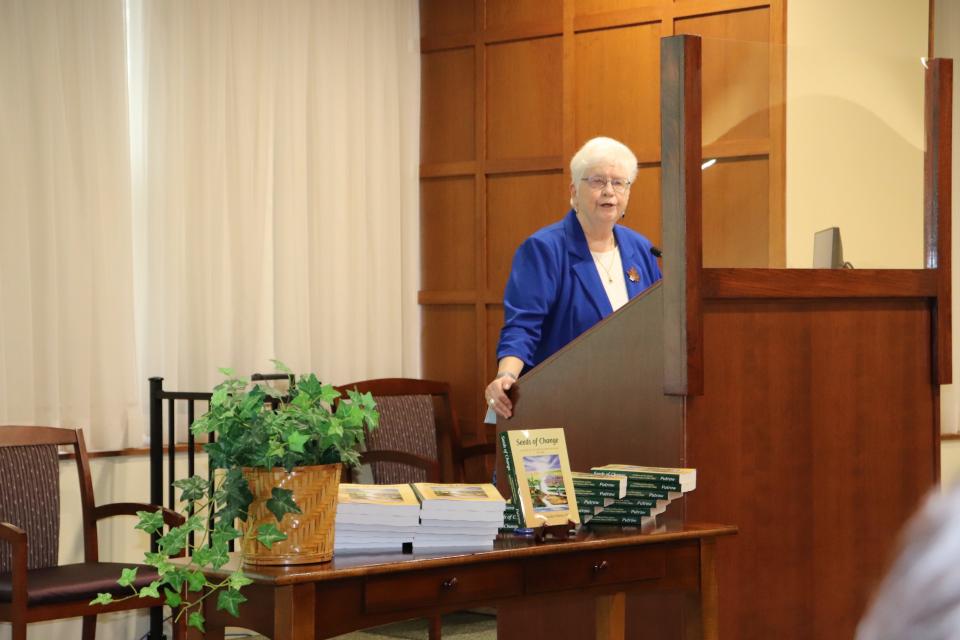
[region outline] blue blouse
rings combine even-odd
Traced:
[[[524,371],[537,365],[613,311],[576,214],[572,209],[563,219],[539,230],[524,241],[516,251],[504,297],[504,323],[497,352],[497,360],[507,356],[516,356],[525,363]],[[644,236],[628,228],[617,225],[613,229],[623,265],[628,298],[632,299],[662,277],[658,264],[650,252],[651,242]]]

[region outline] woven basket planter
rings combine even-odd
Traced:
[[[292,565],[324,562],[332,560],[334,545],[334,529],[341,464],[329,464],[296,468],[289,472],[281,468],[268,470],[256,468],[244,468],[243,472],[254,498],[249,511],[250,516],[244,526],[245,532],[244,553],[246,563],[264,565]],[[266,506],[274,487],[293,490],[293,499],[303,513],[287,513],[279,524]],[[268,523],[275,523],[278,529],[289,537],[285,540],[274,543],[271,550],[253,538],[246,538],[246,529]]]

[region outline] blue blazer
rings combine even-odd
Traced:
[[[537,365],[613,311],[582,229],[572,209],[562,220],[539,230],[524,241],[516,251],[504,297],[504,323],[497,352],[497,359],[507,356],[516,356],[526,364],[524,371]],[[628,295],[631,299],[662,278],[656,259],[650,254],[651,241],[631,229],[617,225],[613,230],[621,255]]]

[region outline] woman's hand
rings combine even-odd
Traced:
[[[487,386],[484,393],[487,406],[493,409],[499,416],[509,419],[512,415],[513,404],[506,392],[516,383],[519,373],[523,367],[523,362],[518,358],[511,356],[505,356],[498,364],[498,372],[496,376]]]

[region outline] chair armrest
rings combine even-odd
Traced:
[[[483,443],[459,448],[459,456],[461,460],[480,456],[495,455],[496,453],[496,443]]]
[[[0,541],[9,543],[12,548],[12,570],[11,575],[12,597],[11,602],[15,611],[17,607],[25,608],[27,595],[27,547],[28,543],[26,531],[8,522],[0,522]]]
[[[15,554],[20,546],[26,550],[27,539],[27,535],[25,531],[17,526],[7,522],[0,522],[0,540],[10,543],[13,546]]]
[[[96,521],[106,518],[119,515],[136,516],[137,511],[146,511],[155,512],[162,508],[164,524],[168,527],[172,527],[182,525],[185,521],[185,517],[178,513],[165,507],[144,503],[113,503],[99,506],[94,509],[94,516]]]
[[[360,460],[362,464],[369,464],[375,462],[391,462],[404,464],[425,470],[427,474],[427,482],[440,482],[440,466],[438,461],[433,460],[413,454],[405,452],[389,450],[378,450],[361,453]]]

